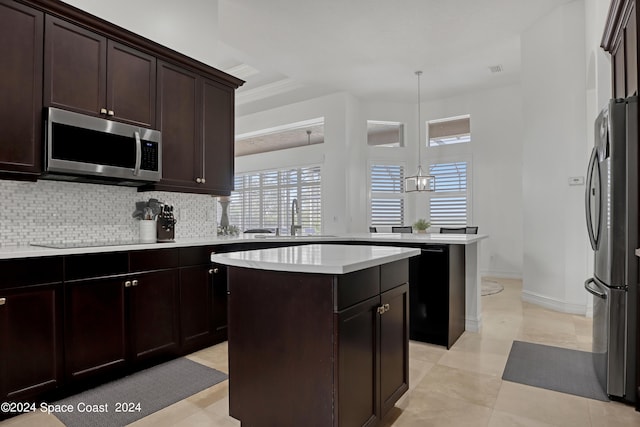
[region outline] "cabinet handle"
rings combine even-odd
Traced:
[[[132,282],[132,286],[138,286],[138,280],[133,280]]]
[[[124,285],[126,288],[131,287],[131,281],[126,281],[125,280]]]
[[[390,306],[388,303],[383,305],[384,312],[386,312],[390,310]]]
[[[107,109],[105,108],[101,108],[100,110],[100,114],[105,114],[106,116],[107,112]]]
[[[205,178],[202,178],[201,180],[201,184],[202,182],[203,184],[206,182]]]
[[[385,312],[384,308],[383,306],[379,306],[378,308],[377,306],[377,313],[381,315]]]
[[[108,110],[108,113],[106,113],[110,116],[114,116],[115,114],[113,110]]]
[[[0,306],[5,305],[6,303],[6,298],[0,298]]]
[[[201,178],[197,177],[199,178],[196,178],[196,182],[199,183],[203,182],[202,181]]]
[[[214,269],[209,269],[209,274],[216,274],[220,271],[219,270],[218,268],[212,268]]]

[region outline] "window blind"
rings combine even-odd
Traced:
[[[241,231],[254,228],[279,229],[281,233],[288,235],[291,223],[291,209],[293,200],[298,199],[300,209],[297,214],[295,223],[302,225],[303,233],[318,234],[322,231],[321,177],[320,166],[309,167],[283,170],[274,170],[248,174],[236,175],[234,179],[235,189],[231,194],[229,209],[229,216],[230,224],[238,226]]]
[[[467,170],[468,166],[467,162],[432,163],[429,168],[430,174],[435,176],[435,191],[431,193],[429,206],[430,212],[430,221],[433,225],[442,226],[467,225],[467,181],[468,177]]]
[[[370,176],[371,202],[370,206],[371,226],[380,226],[403,225],[404,219],[404,193],[402,192],[404,176],[404,167],[400,165],[385,165],[375,164],[370,166]]]

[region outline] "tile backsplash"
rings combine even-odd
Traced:
[[[23,245],[40,242],[113,241],[135,240],[139,235],[139,222],[131,216],[135,209],[135,202],[155,198],[160,201],[174,206],[174,213],[177,219],[175,238],[215,237],[217,228],[216,215],[217,198],[207,195],[201,195],[164,192],[137,192],[136,188],[105,185],[51,181],[25,182],[2,180],[0,184],[0,247]]]

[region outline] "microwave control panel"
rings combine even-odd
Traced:
[[[142,143],[141,164],[140,168],[144,170],[158,171],[158,144],[155,142],[143,141]]]

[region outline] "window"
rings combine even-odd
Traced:
[[[367,123],[367,143],[369,146],[380,147],[404,147],[404,124],[399,122],[377,121],[368,120]]]
[[[435,147],[470,142],[471,138],[470,133],[470,116],[461,116],[463,117],[449,118],[440,120],[428,121],[428,133],[429,137],[428,142],[428,147]]]
[[[275,151],[290,148],[319,144],[324,142],[324,117],[312,119],[247,133],[236,135],[235,140],[235,157],[253,154]]]
[[[370,170],[371,206],[370,205],[371,226],[382,226],[403,225],[404,219],[404,193],[402,193],[404,176],[404,167],[400,165],[388,165],[372,164]]]
[[[278,229],[283,234],[289,234],[291,223],[291,211],[293,199],[297,199],[300,208],[297,214],[295,223],[301,225],[304,234],[320,234],[322,227],[321,191],[321,175],[319,166],[282,170],[267,171],[235,176],[235,190],[231,194],[229,209],[229,216],[230,224],[238,226],[241,231],[257,228]]]
[[[440,163],[431,164],[429,167],[429,173],[435,176],[435,191],[430,194],[430,201],[429,205],[430,213],[430,221],[432,225],[441,226],[463,226],[467,225],[468,216],[467,213],[467,194],[468,164],[465,160],[460,162]]]

